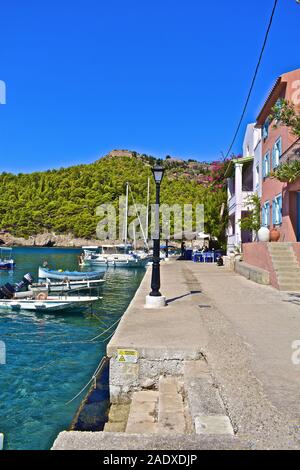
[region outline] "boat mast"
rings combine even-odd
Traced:
[[[132,246],[134,246],[134,250],[136,250],[136,236],[135,223],[133,226],[134,241],[134,245]]]
[[[124,233],[124,242],[125,246],[127,246],[128,230],[128,202],[129,188],[129,184],[127,181],[126,186],[126,194],[125,211],[125,216]]]
[[[147,206],[146,223],[146,244],[148,244],[149,236],[149,213],[150,195],[150,179],[148,176],[147,198]]]

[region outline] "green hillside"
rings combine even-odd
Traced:
[[[82,165],[43,172],[16,175],[8,173],[0,173],[0,230],[6,230],[13,235],[25,237],[45,232],[72,233],[75,237],[94,238],[98,220],[95,214],[96,209],[100,204],[113,202],[117,206],[119,196],[124,195],[126,182],[130,183],[136,201],[146,204],[147,179],[151,174],[151,165],[155,160],[151,157],[134,155],[132,157],[116,156],[107,156],[92,164]],[[166,177],[162,186],[161,202],[169,204],[205,203],[206,212],[206,229],[223,241],[226,217],[220,218],[221,206],[226,200],[226,193],[222,180],[223,167],[210,169],[200,164],[168,160],[164,162],[167,170]],[[154,185],[151,184],[151,199],[154,203]]]

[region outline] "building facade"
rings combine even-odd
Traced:
[[[243,157],[232,160],[230,163],[225,176],[227,177],[228,199],[229,222],[227,232],[227,250],[228,254],[242,248],[241,244],[253,241],[253,231],[241,230],[241,220],[249,215],[252,209],[252,205],[250,201],[251,196],[256,193],[260,195],[262,187],[261,182],[261,130],[255,127],[255,124],[248,124],[246,131],[243,146]]]
[[[271,176],[271,173],[281,164],[294,159],[300,159],[300,140],[286,126],[278,125],[273,121],[271,123],[269,117],[273,108],[276,104],[280,105],[280,101],[284,99],[295,105],[297,111],[300,110],[300,68],[291,72],[282,75],[277,80],[257,118],[256,128],[261,130],[262,139],[261,142],[261,184],[262,224],[271,229],[275,227],[280,231],[281,237],[280,241],[293,242],[300,241],[300,179],[292,184],[282,183]]]

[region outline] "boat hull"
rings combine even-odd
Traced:
[[[100,297],[71,297],[48,297],[48,299],[39,301],[34,299],[20,299],[4,300],[0,300],[0,309],[3,310],[18,311],[23,310],[27,311],[44,312],[46,311],[49,312],[66,311],[75,308],[80,308],[84,306],[90,305],[101,299]]]
[[[102,278],[102,274],[98,272],[77,272],[61,271],[63,272],[49,270],[44,268],[39,267],[39,269],[38,273],[39,279],[44,279],[65,280],[66,278],[70,281],[77,281],[94,280]]]
[[[7,271],[8,270],[13,270],[15,267],[15,263],[13,262],[0,262],[0,271],[3,270]]]
[[[62,282],[47,283],[39,285],[37,284],[30,286],[30,290],[34,292],[35,291],[37,292],[46,288],[49,293],[59,293],[63,292],[68,293],[75,293],[89,291],[92,289],[96,289],[100,287],[105,281],[101,279],[97,280],[77,281],[71,281],[66,283]]]
[[[114,259],[116,260],[104,259],[94,259],[92,260],[85,260],[84,264],[87,266],[91,266],[107,268],[141,268],[145,268],[145,266],[149,263],[150,259],[138,259],[126,260],[122,260]]]

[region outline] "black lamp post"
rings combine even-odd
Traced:
[[[160,186],[164,175],[165,169],[160,166],[155,166],[152,171],[156,186],[156,199],[155,222],[155,237],[153,240],[153,260],[152,271],[151,288],[152,290],[150,294],[151,297],[161,297],[160,288],[160,225],[159,218],[160,196]]]

